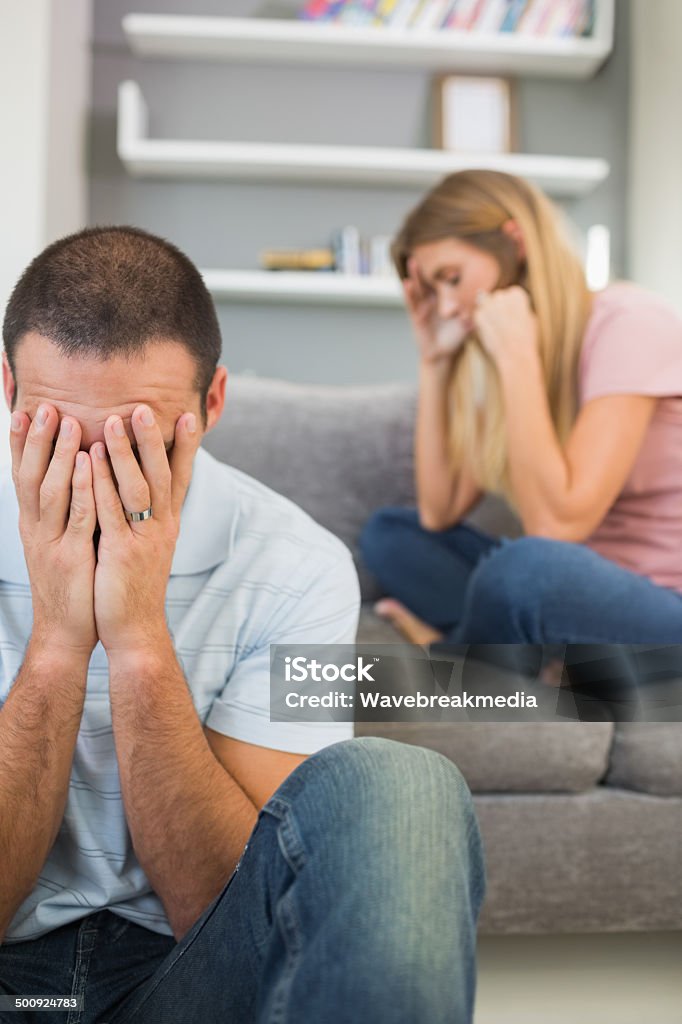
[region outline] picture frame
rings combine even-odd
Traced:
[[[516,116],[515,90],[510,79],[498,77],[456,74],[440,76],[434,81],[434,140],[436,148],[457,152],[483,155],[512,152],[516,146]]]

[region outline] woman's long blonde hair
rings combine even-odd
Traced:
[[[467,170],[447,176],[411,211],[393,242],[392,255],[401,279],[407,276],[407,261],[416,246],[449,238],[459,239],[495,256],[500,266],[499,288],[519,284],[528,292],[539,326],[539,349],[553,422],[562,443],[566,440],[577,413],[577,372],[582,341],[591,306],[591,296],[580,259],[569,244],[558,210],[541,192],[519,177],[488,170]],[[481,489],[502,494],[513,505],[507,462],[507,447],[503,401],[497,370],[474,332],[467,338],[454,360],[450,385],[450,448],[455,471],[466,461]],[[524,239],[525,258],[521,261],[515,241],[501,227],[506,221],[515,220]]]

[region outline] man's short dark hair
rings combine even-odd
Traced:
[[[65,355],[93,356],[105,360],[113,356],[129,357],[142,352],[147,344],[160,340],[180,342],[195,359],[196,371],[193,386],[200,393],[202,416],[206,421],[206,396],[222,351],[221,336],[214,304],[197,268],[180,250],[166,240],[132,226],[92,227],[54,242],[35,258],[21,276],[10,297],[3,324],[3,339],[9,365],[16,380],[16,351],[24,335],[35,331],[56,345]]]

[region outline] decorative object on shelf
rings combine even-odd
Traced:
[[[312,249],[267,249],[260,254],[260,263],[265,270],[274,271],[319,271],[330,272],[336,269],[335,253],[329,248],[314,248]]]
[[[514,92],[512,83],[508,79],[473,76],[449,75],[436,79],[434,84],[435,146],[449,151],[479,155],[509,153],[515,148]]]

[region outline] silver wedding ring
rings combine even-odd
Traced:
[[[132,522],[140,522],[152,518],[152,508],[150,505],[148,508],[140,512],[132,512],[125,509],[125,514],[127,519]]]

